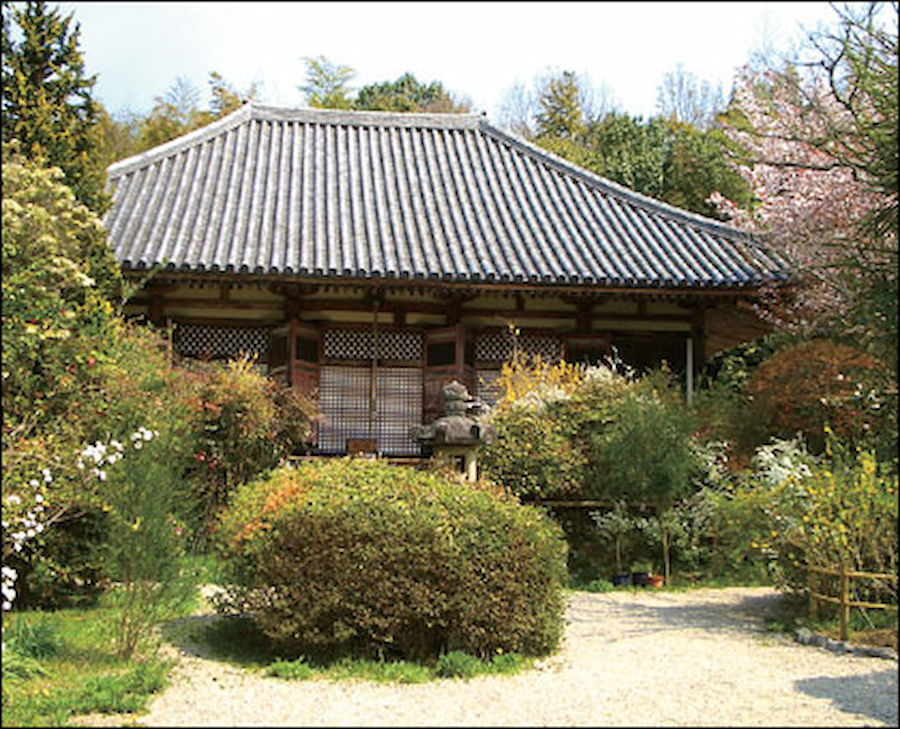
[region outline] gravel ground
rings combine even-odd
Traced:
[[[135,718],[142,726],[551,726],[898,726],[897,661],[880,658],[840,655],[763,631],[762,618],[776,603],[779,595],[769,588],[731,588],[673,592],[571,593],[567,614],[568,625],[562,649],[534,670],[517,675],[438,681],[430,684],[388,685],[364,681],[290,681],[267,677],[205,658],[183,645],[172,686],[149,704],[149,713]]]

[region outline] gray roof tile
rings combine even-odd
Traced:
[[[164,264],[165,268],[194,273],[214,271],[360,279],[394,278],[545,283],[560,286],[583,283],[617,287],[746,287],[785,277],[785,263],[765,251],[759,240],[729,226],[661,203],[597,176],[491,125],[480,115],[408,114],[305,109],[293,110],[251,104],[203,128],[110,167],[107,174],[114,203],[105,218],[114,249],[125,270]]]

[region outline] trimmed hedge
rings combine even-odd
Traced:
[[[566,548],[561,529],[539,509],[521,505],[516,498],[490,485],[465,483],[448,476],[358,459],[334,459],[278,470],[239,489],[218,523],[218,538],[233,582],[223,602],[227,608],[251,613],[264,634],[291,650],[348,650],[369,655],[395,655],[418,661],[457,649],[485,658],[504,652],[540,655],[555,649],[561,635]]]

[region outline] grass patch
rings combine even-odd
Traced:
[[[4,640],[7,644],[3,657],[3,726],[65,726],[72,717],[93,713],[134,713],[144,709],[149,698],[167,685],[171,664],[158,659],[151,651],[139,659],[124,661],[115,657],[115,640],[114,627],[119,616],[115,609],[101,606],[83,609],[67,609],[49,612],[32,611],[16,612],[4,616]]]
[[[496,675],[516,673],[533,667],[534,659],[514,653],[497,655],[490,661],[481,660],[460,651],[450,652],[431,662],[421,663],[395,659],[372,659],[349,655],[319,654],[313,651],[301,657],[284,654],[260,631],[250,619],[241,617],[223,617],[209,625],[194,629],[187,637],[194,643],[199,645],[213,657],[248,669],[261,671],[266,675],[289,680],[312,680],[319,679],[342,680],[358,679],[384,683],[421,683],[443,678],[469,678],[479,675]]]

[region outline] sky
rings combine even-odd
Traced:
[[[602,88],[618,109],[646,118],[656,112],[657,90],[665,74],[680,65],[700,79],[722,86],[726,96],[737,68],[765,46],[785,52],[802,40],[806,31],[835,19],[827,2],[159,2],[61,2],[59,8],[81,25],[81,44],[88,74],[97,74],[96,95],[112,113],[146,113],[179,76],[199,89],[203,107],[208,101],[208,72],[216,71],[241,90],[260,82],[260,102],[287,107],[304,106],[305,57],[325,56],[330,62],[354,68],[353,89],[374,82],[392,81],[409,71],[422,83],[439,81],[456,96],[468,98],[474,110],[497,120],[506,94],[515,83],[529,88],[539,76],[571,69],[594,88]]]

